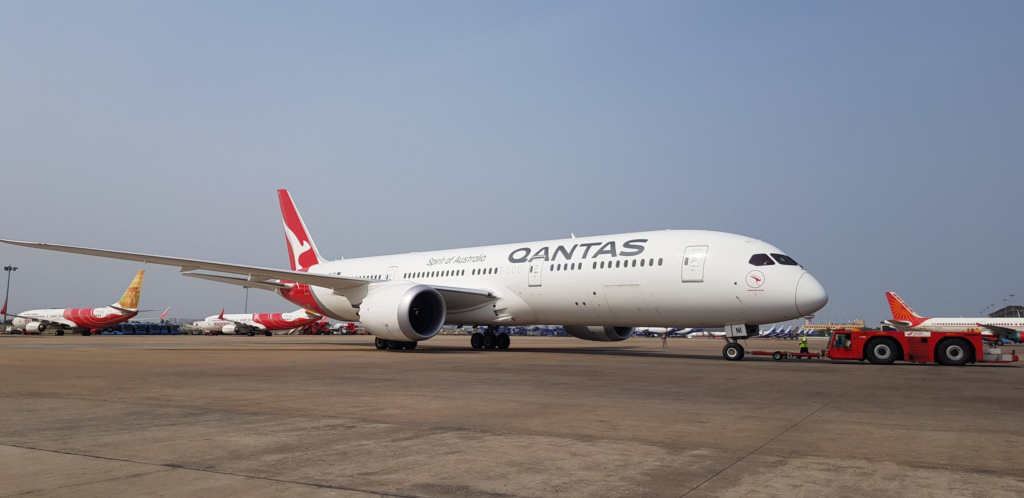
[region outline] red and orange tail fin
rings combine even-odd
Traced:
[[[169,311],[169,307],[165,309],[165,310],[159,318],[161,321],[165,319]]]
[[[922,319],[924,318],[912,310],[898,295],[893,292],[886,292],[886,296],[888,300],[893,316],[895,320],[912,322],[916,319]]]
[[[285,232],[291,266],[291,270],[301,270],[324,262],[315,245],[300,214],[295,206],[290,193],[284,189],[280,189],[278,192],[281,211]]]
[[[0,314],[6,315],[7,313],[7,300],[6,297],[1,310],[0,308]]]
[[[224,316],[225,308],[222,308],[222,311],[221,311],[219,316],[218,317],[219,320],[223,320],[225,319]]]

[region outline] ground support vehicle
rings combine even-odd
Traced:
[[[898,360],[916,363],[936,363],[949,366],[960,366],[970,363],[1010,363],[1019,361],[1014,351],[1009,354],[1003,354],[1002,349],[985,345],[982,334],[978,332],[941,332],[863,331],[837,330],[831,338],[827,352],[827,357],[833,360],[867,360],[874,364],[888,365]]]

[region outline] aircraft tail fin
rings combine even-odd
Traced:
[[[127,310],[137,310],[143,282],[145,270],[139,270],[129,286],[119,301],[111,306],[117,308]]]
[[[163,321],[166,317],[168,313],[170,308],[168,306],[158,319],[161,321]]]
[[[895,320],[912,322],[915,319],[921,319],[925,318],[915,313],[895,292],[885,292],[890,306],[893,317]]]
[[[0,308],[0,314],[7,315],[7,301],[6,297],[1,310]]]
[[[320,255],[312,239],[300,214],[295,205],[289,192],[285,189],[279,189],[278,194],[288,249],[291,267],[293,271],[305,269],[317,264],[323,263],[324,259]]]
[[[225,320],[224,316],[225,308],[222,307],[222,311],[220,313],[218,317],[218,320]]]

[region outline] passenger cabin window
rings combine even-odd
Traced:
[[[766,266],[773,265],[776,263],[766,254],[756,254],[750,257],[749,263],[754,266]]]
[[[800,266],[797,262],[788,256],[781,254],[774,254],[774,253],[770,255],[781,265],[794,266]]]

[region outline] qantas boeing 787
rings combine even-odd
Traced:
[[[8,244],[64,252],[174,266],[189,277],[270,290],[301,307],[338,320],[359,321],[383,349],[413,349],[418,342],[432,338],[446,324],[486,327],[470,337],[473,348],[508,348],[509,336],[495,333],[500,325],[563,324],[567,333],[583,340],[620,341],[629,338],[634,327],[726,327],[726,344],[722,354],[729,360],[742,360],[745,351],[736,340],[757,335],[759,324],[786,321],[816,312],[827,304],[827,294],[819,282],[793,259],[774,246],[751,237],[720,232],[697,230],[670,230],[596,236],[329,261],[321,257],[288,191],[278,190],[291,270],[277,269],[44,243],[1,240]]]

